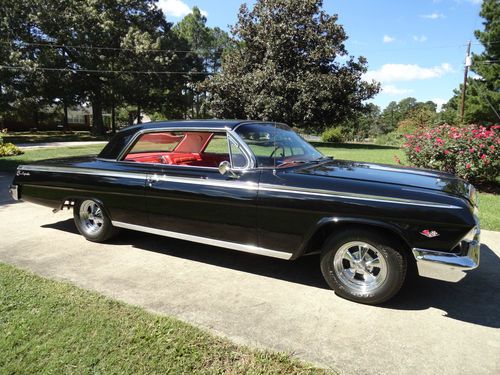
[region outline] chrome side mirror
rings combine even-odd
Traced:
[[[231,166],[229,162],[227,161],[222,161],[219,165],[218,169],[220,174],[223,175],[228,175],[233,178],[238,178],[238,176],[231,168]]]

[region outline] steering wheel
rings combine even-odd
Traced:
[[[281,157],[285,157],[285,150],[284,146],[280,145],[277,145],[271,153],[269,157],[271,159],[273,158],[276,152],[280,149],[282,150],[282,152]]]

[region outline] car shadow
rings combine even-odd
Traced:
[[[499,257],[487,246],[481,245],[481,263],[477,270],[470,271],[459,283],[450,283],[442,281],[417,277],[406,283],[400,293],[390,301],[379,307],[385,309],[414,311],[432,308],[442,310],[444,317],[488,327],[500,328],[500,316],[497,311],[500,304],[500,276]],[[322,277],[319,265],[319,255],[313,255],[300,258],[294,261],[288,261],[235,251],[149,234],[125,230],[110,243],[118,245],[130,245],[139,249],[181,258],[277,279],[322,289],[330,289]],[[70,219],[46,225],[42,227],[78,234],[73,222]]]
[[[181,258],[258,275],[274,278],[318,288],[329,289],[321,274],[319,263],[319,256],[315,255],[303,257],[291,262],[284,260],[230,250],[202,244],[174,239],[156,235],[126,230],[122,230],[118,236],[109,242],[115,245],[130,245],[139,249]],[[45,225],[41,227],[56,229],[77,234],[79,234],[72,220],[69,219],[55,223]]]
[[[423,310],[431,307],[442,310],[445,317],[489,327],[500,328],[500,316],[499,312],[500,300],[500,285],[498,281],[500,277],[500,259],[487,245],[481,245],[480,264],[478,268],[467,272],[467,274],[461,281],[454,283],[420,277],[416,277],[405,285],[397,297],[381,306],[388,309],[403,310]]]

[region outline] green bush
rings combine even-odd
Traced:
[[[23,151],[18,147],[11,143],[4,143],[0,138],[0,157],[5,156],[10,156],[23,154]]]
[[[385,134],[378,135],[375,140],[375,143],[379,145],[396,146],[400,147],[404,142],[404,139],[403,134],[397,131],[395,131]]]
[[[337,143],[344,142],[345,138],[344,137],[342,128],[338,127],[333,127],[335,128],[331,128],[327,129],[323,132],[321,137],[323,142],[333,143]]]
[[[412,166],[436,169],[454,173],[463,178],[473,182],[494,181],[500,174],[500,125],[492,126],[488,128],[476,125],[471,125],[464,127],[456,127],[448,125],[442,125],[435,128],[422,128],[410,134],[405,134],[406,142],[403,146],[408,160]]]

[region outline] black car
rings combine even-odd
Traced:
[[[355,301],[372,304],[384,302],[396,294],[411,271],[416,269],[420,275],[456,281],[465,275],[462,271],[477,268],[479,261],[479,229],[475,190],[471,185],[451,174],[434,171],[332,159],[323,155],[284,124],[253,121],[180,121],[149,123],[126,128],[116,134],[97,157],[83,157],[49,160],[19,167],[11,187],[12,197],[54,208],[73,207],[75,223],[80,233],[89,240],[98,242],[110,239],[120,227],[284,259],[294,259],[306,255],[321,253],[321,270],[326,281],[339,295]]]

